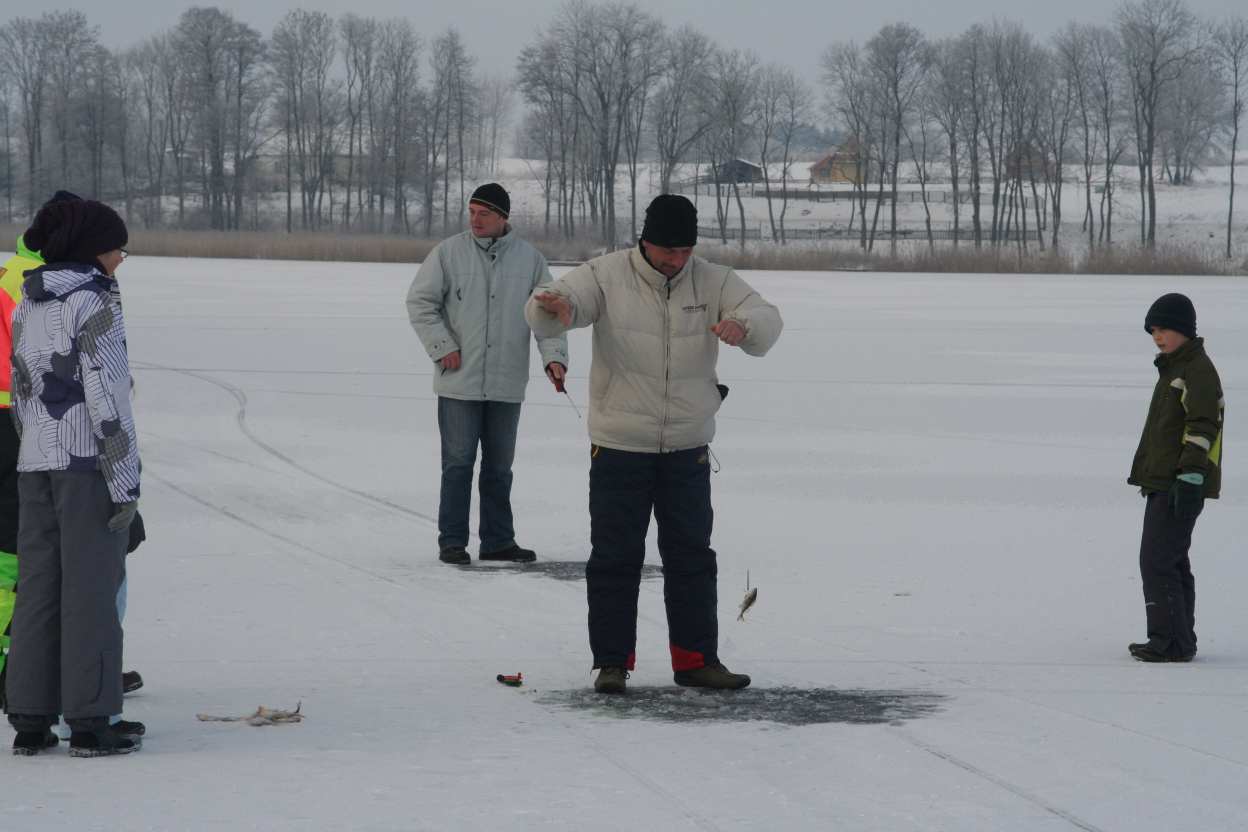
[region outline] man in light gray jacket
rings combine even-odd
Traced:
[[[439,244],[423,262],[406,296],[409,318],[435,368],[433,384],[438,401],[442,469],[439,514],[439,558],[455,566],[471,563],[467,548],[473,471],[478,444],[481,449],[479,551],[480,560],[530,562],[537,556],[516,543],[511,503],[512,469],[521,407],[529,375],[529,328],[524,317],[524,304],[533,288],[551,279],[545,259],[532,245],[518,238],[508,223],[510,200],[505,190],[494,182],[476,188],[469,203],[470,229]],[[536,338],[546,372],[552,383],[561,382],[568,365],[566,335],[558,334]]]
[[[778,311],[731,270],[691,255],[697,236],[696,209],[684,196],[660,195],[648,206],[640,247],[594,258],[535,294],[525,307],[526,318],[537,336],[555,336],[571,328],[593,326],[589,429],[592,444],[590,478],[591,552],[586,569],[590,640],[598,692],[623,693],[635,659],[638,592],[650,514],[656,518],[673,670],[678,685],[738,690],[751,683],[749,676],[730,672],[718,659],[716,556],[710,545],[712,526],[708,447],[715,430],[714,418],[727,389],[717,384],[716,367],[720,342],[760,357],[777,341],[783,325]]]

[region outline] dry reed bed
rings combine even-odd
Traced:
[[[753,244],[744,250],[734,245],[704,243],[697,248],[700,255],[739,269],[816,271],[835,270],[958,273],[1235,275],[1248,275],[1248,260],[1227,260],[1216,247],[1161,245],[1153,250],[1126,245],[1110,249],[1096,249],[1089,255],[1064,249],[975,248],[967,243],[957,248],[947,245],[932,251],[923,246],[911,246],[894,255],[883,249],[869,254],[848,246],[781,246]],[[132,234],[130,252],[145,256],[402,263],[420,263],[439,241],[375,234],[189,231],[136,229]],[[587,239],[529,239],[553,262],[580,262],[603,251],[600,243]],[[15,239],[21,227],[0,225],[0,241]]]

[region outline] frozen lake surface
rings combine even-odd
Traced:
[[[131,558],[126,667],[141,670],[148,686],[127,699],[127,714],[150,728],[140,755],[90,762],[68,759],[63,749],[34,759],[0,758],[7,829],[375,830],[448,829],[1226,830],[1243,828],[1248,807],[1248,639],[1244,626],[1247,460],[1236,441],[1248,379],[1248,283],[1243,279],[748,273],[744,277],[782,310],[787,330],[764,360],[724,350],[720,379],[731,387],[713,448],[723,468],[713,479],[720,575],[721,654],[730,668],[753,674],[754,686],[733,696],[673,687],[653,538],[640,603],[638,666],[625,699],[592,696],[581,564],[588,555],[586,426],[535,368],[522,418],[513,496],[519,541],[540,553],[532,568],[449,568],[436,561],[438,441],[430,371],[402,304],[413,267],[131,258],[122,273],[144,467],[143,505],[150,541]],[[1155,377],[1143,313],[1167,290],[1190,294],[1229,400],[1225,495],[1200,517],[1193,547],[1200,655],[1192,665],[1142,666],[1125,649],[1145,634],[1137,558],[1143,502],[1125,482]],[[196,713],[233,715],[300,702],[306,722],[267,728],[197,722]],[[569,390],[585,410],[590,338],[574,332]],[[748,572],[760,598],[744,623],[735,619]],[[524,672],[523,688],[498,685],[496,674]]]

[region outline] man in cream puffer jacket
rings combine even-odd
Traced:
[[[593,259],[535,293],[526,306],[526,318],[537,337],[550,337],[578,327],[594,326],[589,425],[591,443],[590,500],[592,550],[586,571],[591,651],[598,674],[594,688],[606,693],[620,693],[635,662],[637,600],[650,513],[658,524],[672,662],[677,684],[721,688],[745,688],[750,677],[729,672],[717,657],[716,562],[710,543],[712,524],[708,451],[722,397],[715,370],[720,343],[739,347],[749,355],[762,356],[774,345],[783,327],[779,312],[730,269],[691,255],[697,236],[696,208],[682,196],[660,195],[648,206],[640,246]]]

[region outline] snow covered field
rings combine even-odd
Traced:
[[[761,361],[725,350],[720,376],[732,389],[718,424],[715,546],[720,555],[721,652],[729,667],[753,674],[754,687],[733,696],[673,688],[668,664],[660,580],[651,572],[642,587],[637,668],[629,697],[602,701],[591,694],[581,562],[587,557],[587,443],[583,423],[536,369],[522,420],[514,496],[520,542],[540,552],[532,568],[448,568],[434,559],[439,450],[429,367],[406,320],[403,298],[412,267],[134,258],[122,272],[145,471],[143,509],[151,539],[131,560],[126,667],[142,670],[148,686],[127,699],[127,714],[150,726],[140,755],[97,761],[69,760],[63,749],[31,760],[0,756],[5,829],[372,830],[450,829],[1225,830],[1242,828],[1248,812],[1248,639],[1243,635],[1247,482],[1238,436],[1248,375],[1248,282],[1219,278],[1091,278],[751,273],[746,278],[780,307],[788,326],[776,349]],[[1200,518],[1194,548],[1201,655],[1192,665],[1144,666],[1127,657],[1126,642],[1145,636],[1136,558],[1143,502],[1124,482],[1155,376],[1142,316],[1154,297],[1174,289],[1192,295],[1230,403],[1225,496]],[[235,714],[302,701],[306,723],[266,728],[197,722],[196,713]],[[571,392],[584,409],[590,339],[573,334]],[[734,620],[748,571],[761,596],[744,624]],[[507,689],[494,676],[520,671],[526,686]]]
[[[1230,165],[1212,165],[1197,172],[1192,185],[1172,186],[1160,180],[1157,184],[1157,241],[1168,246],[1224,248],[1230,173]],[[501,160],[495,175],[512,195],[513,216],[520,225],[535,232],[542,227],[544,207],[541,185],[545,167],[542,162],[508,158]],[[1139,242],[1140,205],[1137,168],[1121,164],[1116,170],[1112,233],[1114,241],[1129,245]],[[789,201],[785,226],[799,233],[817,228],[846,230],[854,210],[853,203],[844,199],[836,202]],[[1086,198],[1081,164],[1064,167],[1062,245],[1073,251],[1084,251],[1088,239],[1082,226]],[[923,240],[925,221],[914,164],[903,167],[901,191],[911,192],[915,201],[898,203],[898,225]],[[758,183],[750,196],[749,185],[742,189],[747,229],[769,238],[770,229],[764,185]],[[933,229],[952,230],[953,204],[940,202],[941,191],[951,191],[947,175],[936,165],[929,185]],[[637,218],[641,224],[646,204],[660,191],[657,164],[645,163],[639,167]],[[1238,173],[1237,206],[1233,228],[1233,245],[1241,253],[1248,244],[1248,211],[1243,206],[1244,162],[1241,156]],[[707,229],[717,226],[713,186],[703,185],[695,196],[690,188],[684,194],[697,201],[700,225]],[[624,238],[631,218],[628,172],[622,167],[616,182],[617,216]],[[801,162],[792,165],[789,188],[795,192],[809,188],[809,163]],[[709,176],[705,166],[681,165],[675,178],[677,182]],[[735,199],[728,193],[727,227],[737,229],[741,223]],[[1102,179],[1093,179],[1092,203],[1098,229]],[[984,224],[991,219],[991,181],[984,182]],[[971,226],[971,205],[962,204],[961,228],[968,233]],[[889,226],[889,204],[883,205],[878,225],[881,235]],[[1035,218],[1028,193],[1027,226],[1034,236]],[[780,167],[773,166],[773,188],[779,190]],[[772,204],[778,221],[781,205],[778,196]],[[823,190],[853,190],[846,186],[828,186]],[[875,202],[870,202],[867,210],[870,223]],[[964,170],[962,188],[965,194],[967,187]]]

